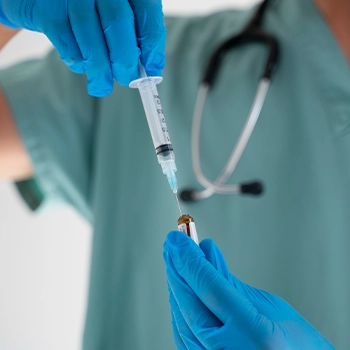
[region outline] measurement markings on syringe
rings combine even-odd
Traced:
[[[160,108],[157,108],[157,112],[160,122],[162,131],[163,131],[166,142],[171,142],[170,139],[168,132],[167,126],[165,120],[163,110],[161,107],[161,105],[160,100],[158,95],[153,95],[154,99],[155,99],[156,103]]]

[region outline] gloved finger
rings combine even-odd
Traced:
[[[66,19],[66,3],[62,1],[57,2],[45,1],[40,4],[40,9],[40,10],[34,6],[39,6],[34,2],[33,17],[33,21],[36,25],[29,29],[40,32],[45,33],[45,34],[57,50],[61,58],[65,63],[73,72],[81,74],[85,72],[82,55],[68,19]],[[45,14],[47,13],[52,13],[51,21],[47,22],[44,18],[40,18],[39,14]]]
[[[96,3],[109,53],[109,57],[111,64],[114,78],[122,85],[128,86],[131,81],[138,78],[138,63],[140,54],[140,50],[137,45],[134,15],[129,3],[127,0],[111,0],[107,1],[97,0]]]
[[[166,31],[164,23],[164,17],[162,9],[162,4],[161,0],[153,0],[149,1],[139,0],[129,0],[134,13],[138,45],[141,50],[141,61],[148,75],[159,76],[164,67],[165,59],[165,53],[164,55],[166,36]]]
[[[165,249],[164,254],[163,254],[166,266],[166,270],[169,287],[169,294],[173,299],[170,298],[171,307],[174,314],[178,330],[184,342],[189,349],[204,349],[197,344],[206,345],[207,335],[207,331],[220,328],[222,324],[208,309],[179,274],[178,274],[171,257]]]
[[[204,254],[206,259],[234,286],[254,304],[253,299],[250,299],[250,289],[251,287],[240,281],[240,280],[230,273],[226,262],[224,257],[222,253],[218,247],[212,239],[205,239],[200,243],[200,247]]]
[[[269,317],[269,318],[277,312],[275,311],[281,312],[281,307],[276,305],[276,296],[261,290],[257,289],[246,284],[242,282],[237,278],[229,272],[226,262],[223,255],[220,250],[212,239],[205,239],[200,243],[200,247],[202,250],[207,260],[234,286],[243,295],[252,303],[259,313]],[[234,337],[237,339],[242,336],[238,334]],[[247,344],[247,340],[244,340],[244,344]],[[271,318],[276,320],[276,317]],[[245,336],[242,334],[243,338]]]
[[[200,323],[196,323],[192,324],[195,334],[191,330],[183,316],[169,284],[168,282],[169,300],[171,307],[173,320],[174,334],[175,340],[180,335],[182,341],[188,346],[183,349],[204,349],[219,350],[227,348],[227,344],[231,345],[233,349],[255,350],[256,346],[249,338],[248,336],[235,326],[232,317],[229,322],[222,326],[217,326],[205,328],[205,326]],[[203,309],[204,307],[206,312],[207,310],[203,304]],[[166,258],[171,260],[171,257]],[[182,350],[182,347],[177,347]],[[178,278],[182,279],[179,275]],[[201,343],[197,340],[198,338]]]
[[[198,350],[202,350],[204,349],[188,326],[184,318],[183,317],[178,305],[175,299],[169,283],[168,282],[169,301],[171,308],[172,318],[172,322],[174,338],[177,349],[182,350],[193,349]]]
[[[188,349],[184,343],[180,335],[176,324],[175,317],[172,310],[171,309],[172,325],[173,334],[175,345],[177,350],[188,350]]]
[[[179,309],[168,282],[167,285],[169,298],[169,302],[171,310],[171,319],[173,334],[174,340],[177,350],[188,350],[183,341],[180,335],[176,322],[176,318],[174,314],[175,313],[179,312]]]
[[[206,259],[208,261],[229,281],[230,279],[230,273],[225,260],[221,252],[214,242],[213,240],[208,238],[209,239],[205,239],[200,242],[200,247],[203,252]]]
[[[232,318],[224,325],[212,315],[206,307],[193,292],[182,278],[175,272],[168,275],[173,276],[177,275],[175,279],[168,277],[169,280],[173,280],[171,285],[168,281],[169,299],[172,311],[176,324],[177,330],[188,349],[204,349],[217,350],[226,349],[228,342],[235,349],[239,349],[252,350],[257,348],[242,330],[235,326]],[[165,257],[167,265],[170,269],[173,264],[170,257]],[[176,300],[170,286],[174,286],[179,303]],[[210,317],[213,317],[213,322],[208,322]],[[183,281],[177,286],[177,280]],[[181,304],[181,312],[179,306]]]
[[[86,71],[85,70],[83,62],[83,58],[77,43],[76,42],[74,35],[71,30],[69,23],[67,21],[67,27],[61,30],[63,31],[59,33],[56,32],[52,34],[50,32],[46,33],[48,38],[59,53],[60,57],[70,70],[75,73],[82,74]]]
[[[164,247],[164,251],[172,258],[167,260],[173,261],[173,266],[168,262],[167,267],[170,271],[168,279],[176,299],[186,320],[188,316],[184,314],[183,309],[192,309],[188,301],[184,300],[179,301],[178,296],[173,287],[171,277],[176,276],[175,270],[179,274],[208,309],[224,324],[230,321],[232,316],[236,322],[235,326],[245,332],[261,332],[272,331],[265,328],[274,326],[265,320],[264,316],[260,314],[251,302],[232,285],[206,260],[202,251],[191,239],[182,233],[177,231],[173,231],[168,234]]]
[[[82,56],[79,48],[77,44],[73,32],[67,33],[60,32],[62,33],[58,33],[58,38],[56,35],[52,36],[47,35],[49,39],[58,52],[60,57],[70,70],[75,73],[80,74],[85,74],[85,69]]]
[[[95,8],[95,0],[72,0],[68,2],[68,9],[71,26],[82,54],[85,69],[88,79],[88,91],[90,95],[100,97],[110,94],[113,88],[113,80],[111,68],[109,60],[108,51],[98,15]]]

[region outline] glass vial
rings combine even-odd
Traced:
[[[186,234],[195,241],[196,244],[199,245],[199,242],[195,224],[194,220],[191,216],[187,214],[182,214],[179,218],[177,222],[179,231],[180,231]]]

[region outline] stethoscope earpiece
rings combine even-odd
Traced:
[[[236,194],[249,195],[258,196],[262,194],[264,191],[264,186],[262,182],[258,181],[253,181],[255,182],[245,183],[238,185],[239,190]],[[189,202],[194,202],[201,199],[209,198],[213,193],[214,192],[210,192],[205,195],[201,195],[207,192],[209,190],[197,191],[193,189],[185,189],[180,192],[180,199],[184,202],[191,203]]]
[[[184,202],[192,202],[196,201],[196,199],[195,195],[196,191],[192,189],[185,189],[180,192],[180,199]]]
[[[254,182],[242,184],[240,186],[240,193],[243,194],[260,195],[264,192],[264,188],[263,184],[259,181],[256,181]]]

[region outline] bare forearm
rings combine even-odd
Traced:
[[[28,155],[23,145],[15,125],[10,108],[4,94],[0,88],[0,179],[19,180],[30,178],[32,174],[32,166]],[[5,46],[18,31],[7,27],[0,24],[0,50]]]
[[[7,27],[1,24],[0,25],[0,50],[2,49],[19,30],[15,30]]]
[[[0,179],[15,180],[22,180],[30,178],[33,172],[31,163],[28,154],[23,145],[11,114],[11,111],[3,94],[0,88]]]

